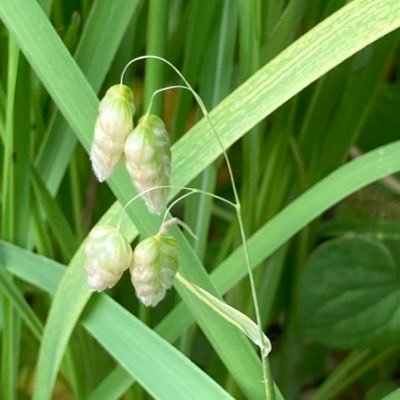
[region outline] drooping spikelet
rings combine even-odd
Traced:
[[[140,242],[136,247],[133,253],[132,265],[130,266],[131,280],[137,295],[141,302],[147,306],[156,306],[165,296],[166,292],[172,285],[172,283],[178,269],[178,246],[176,240],[170,235],[159,233]]]
[[[96,291],[101,291],[107,288],[113,287],[119,280],[126,269],[128,269],[132,259],[132,250],[128,241],[116,227],[108,225],[103,225],[94,228],[90,233],[85,249],[86,260],[85,261],[85,267],[88,277],[88,285],[91,290]]]
[[[134,103],[131,89],[127,86],[118,84],[109,88],[99,106],[99,114],[95,124],[94,137],[91,150],[91,160],[93,169],[98,180],[101,182],[111,176],[123,154],[123,151],[126,138],[133,128]]]
[[[136,188],[140,192],[159,186],[169,185],[170,179],[171,160],[170,143],[168,135],[163,122],[160,118],[155,115],[149,115],[141,118],[137,126],[128,137],[124,148],[126,160],[126,166]],[[169,191],[168,187],[147,192],[143,196],[144,200],[150,212],[158,214],[165,209]]]

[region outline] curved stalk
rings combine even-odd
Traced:
[[[122,215],[123,213],[129,205],[145,194],[155,190],[167,188],[177,189],[184,190],[188,190],[192,193],[197,193],[209,196],[226,203],[236,209],[236,204],[235,204],[228,200],[220,196],[195,188],[183,186],[169,185],[159,185],[161,186],[156,186],[145,190],[135,196],[127,202],[120,212],[121,215],[118,222],[117,226],[119,227],[121,224]],[[167,212],[171,209],[171,205],[167,208]],[[164,215],[163,222],[164,222],[166,218]],[[173,205],[176,203],[174,201]]]
[[[159,89],[155,91],[152,95],[150,99],[149,105],[146,112],[145,116],[146,118],[149,114],[154,101],[156,95],[160,93],[168,90],[177,89],[182,89],[189,90],[188,87],[180,85],[173,85],[175,86],[170,86]]]
[[[120,83],[122,86],[124,76],[129,66],[137,61],[145,59],[155,59],[164,62],[172,68],[182,80],[193,95],[197,102],[220,146],[226,163],[230,179],[235,202],[235,207],[238,220],[239,228],[242,241],[245,258],[250,284],[256,319],[259,330],[260,338],[260,342],[263,347],[265,346],[263,331],[254,279],[251,267],[247,243],[246,235],[243,222],[241,210],[241,206],[231,164],[224,146],[209,115],[204,103],[201,98],[179,70],[171,63],[167,60],[161,57],[152,55],[145,55],[133,59],[127,63],[121,75]],[[267,359],[261,355],[263,370],[263,374],[266,398],[268,400],[275,400],[275,395],[269,364]]]

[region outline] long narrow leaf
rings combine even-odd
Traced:
[[[16,285],[12,280],[3,265],[0,265],[0,290],[2,293],[14,307],[18,310],[19,314],[35,337],[36,339],[40,340],[43,331],[43,327],[40,321],[36,315],[30,307],[26,301],[23,295],[20,291]]]
[[[238,310],[232,307],[223,301],[217,298],[201,288],[189,282],[178,273],[176,277],[186,288],[222,317],[235,326],[247,336],[248,336],[251,341],[261,348],[262,357],[267,357],[271,350],[271,343],[267,336],[263,333],[263,338],[264,344],[260,339],[260,333],[257,324],[244,314]]]
[[[95,92],[99,90],[113,59],[125,31],[138,5],[138,0],[133,0],[125,2],[111,2],[107,0],[96,0],[93,4],[75,53],[74,57],[78,65]],[[56,111],[52,118],[50,126],[37,158],[37,168],[51,194],[55,195],[64,174],[76,143],[76,139],[64,118]]]

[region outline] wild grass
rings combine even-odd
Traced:
[[[0,5],[0,203],[1,399],[147,399],[265,399],[261,360],[257,349],[241,332],[198,299],[178,280],[157,308],[146,308],[138,302],[128,276],[107,292],[95,295],[87,288],[83,250],[90,228],[103,222],[117,224],[123,208],[136,194],[123,165],[107,183],[96,183],[88,157],[99,100],[109,87],[118,83],[124,66],[132,59],[147,54],[163,57],[175,65],[203,99],[211,120],[229,156],[237,186],[262,328],[273,344],[269,356],[276,399],[385,399],[394,399],[399,382],[399,256],[399,197],[400,145],[399,45],[400,7],[398,0],[235,0],[211,1],[191,0],[111,2],[107,0],[1,0]],[[190,281],[256,320],[241,236],[234,209],[210,196],[192,195],[171,210],[191,228],[197,241],[175,226],[171,230],[180,247],[179,272]],[[171,201],[179,195],[181,186],[190,186],[236,202],[229,181],[229,172],[216,136],[192,95],[178,89],[159,92],[152,103],[152,112],[164,119],[172,141]],[[123,80],[134,92],[138,117],[146,112],[157,89],[183,84],[177,75],[157,60],[146,59],[131,66]],[[123,210],[122,231],[132,244],[157,232],[162,218],[150,214],[140,199]]]

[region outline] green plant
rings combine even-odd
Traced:
[[[248,249],[240,245],[235,210],[217,197],[233,202],[222,150],[207,118],[202,118],[189,93],[156,90],[182,83],[156,60],[143,60],[124,80],[134,91],[139,116],[149,110],[164,120],[172,142],[171,202],[185,185],[199,195],[187,196],[173,211],[197,236],[197,241],[174,225],[168,229],[179,245],[179,271],[186,280],[174,279],[174,290],[152,311],[139,306],[128,278],[124,278],[106,294],[90,295],[83,266],[85,239],[92,225],[118,225],[129,242],[156,234],[164,217],[151,215],[141,200],[121,210],[136,194],[123,164],[105,185],[97,186],[90,171],[88,158],[100,97],[117,81],[126,61],[142,54],[155,54],[174,63],[202,98],[224,148],[228,150],[237,183],[243,229],[248,235],[249,267],[253,270],[255,290],[259,299],[261,327],[270,335],[272,376],[285,398],[374,398],[388,394],[396,380],[398,365],[397,331],[398,187],[396,174],[400,169],[398,55],[398,28],[400,24],[400,3],[396,0],[340,0],[238,1],[208,2],[193,0],[110,2],[106,0],[3,0],[0,4],[1,31],[0,62],[1,203],[0,282],[2,313],[1,398],[49,398],[54,386],[74,398],[108,399],[119,398],[233,398],[264,399],[261,361],[244,334],[192,293],[201,287],[218,310],[222,294],[226,302],[252,319],[257,319],[246,277],[249,272],[243,260]],[[346,271],[345,284],[333,278]]]

